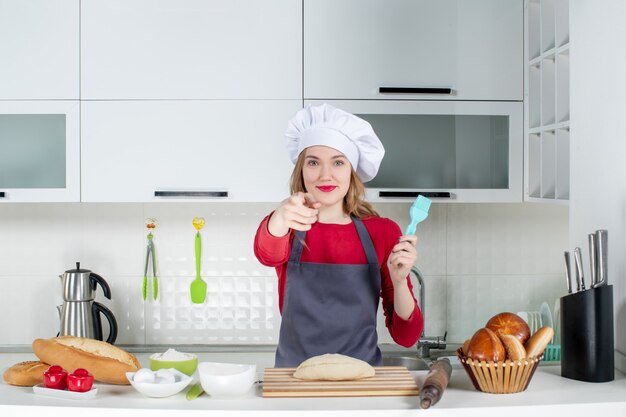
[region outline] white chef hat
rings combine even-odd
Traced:
[[[305,149],[311,146],[320,145],[331,147],[343,153],[349,161],[361,180],[367,182],[376,176],[385,151],[383,146],[369,123],[363,119],[327,104],[327,103],[315,105],[308,105],[302,109],[290,120],[285,134],[287,151],[293,163],[297,161],[299,154]]]

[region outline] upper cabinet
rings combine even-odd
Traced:
[[[570,157],[570,114],[569,79],[570,67],[569,63],[570,51],[569,26],[569,0],[527,0],[526,15],[526,76],[525,147],[525,184],[524,197],[526,201],[567,203],[569,199]]]
[[[183,2],[176,0],[83,0],[81,11],[81,93],[83,99],[302,99],[302,6],[301,1],[285,0],[187,0]]]
[[[304,99],[431,99],[440,100],[523,101],[523,0],[320,0],[304,0]]]
[[[445,191],[456,201],[521,201],[522,127],[518,127],[524,94],[524,69],[530,72],[530,117],[527,146],[531,166],[541,170],[527,169],[528,198],[565,195],[560,172],[567,166],[560,148],[567,143],[567,96],[561,94],[567,82],[567,38],[559,20],[559,0],[526,0],[532,9],[530,22],[541,34],[530,41],[532,51],[524,65],[524,0],[55,0],[0,0],[0,201],[144,202],[198,198],[204,201],[277,202],[286,196],[292,166],[285,152],[283,135],[288,121],[306,101],[330,101],[371,121],[385,138],[390,166],[426,149],[410,183],[394,177],[394,170],[382,171],[379,182],[367,187],[377,201],[393,201],[388,192]]]
[[[0,99],[0,202],[76,202],[80,200],[80,144],[79,139],[80,113],[78,100],[21,100],[13,101]]]
[[[79,99],[79,0],[0,0],[0,100],[16,100]]]
[[[385,147],[385,155],[376,177],[365,184],[369,202],[412,202],[419,193],[440,202],[522,202],[522,161],[523,102],[437,101],[431,100],[353,100],[331,101],[325,100],[331,104],[357,115],[370,123]]]
[[[91,202],[225,201],[278,202],[288,196],[288,183],[292,167],[284,147],[283,135],[287,122],[302,106],[301,100],[123,100],[85,101],[82,106],[81,134],[82,138],[82,160],[81,169],[82,201]]]

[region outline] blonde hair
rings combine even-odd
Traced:
[[[371,204],[364,199],[365,195],[365,186],[354,170],[352,170],[348,192],[344,198],[343,205],[344,212],[349,215],[362,219],[369,217],[381,217]],[[305,152],[303,151],[299,155],[294,167],[291,177],[290,186],[290,193],[294,194],[298,192],[307,192],[304,183],[304,179],[302,174],[305,161]]]

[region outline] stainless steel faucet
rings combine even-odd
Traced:
[[[419,285],[419,304],[424,320],[424,325],[422,334],[417,344],[417,356],[420,358],[430,358],[430,349],[446,349],[446,339],[447,331],[444,336],[428,337],[425,336],[425,325],[426,321],[425,314],[425,290],[424,281],[421,273],[417,267],[413,267],[410,272],[416,279]]]

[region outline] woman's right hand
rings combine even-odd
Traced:
[[[311,225],[317,221],[318,210],[322,203],[317,202],[312,195],[308,193],[298,192],[283,201],[272,215],[268,223],[268,230],[273,236],[280,237],[284,236],[292,229],[300,231],[307,231],[311,229]]]

